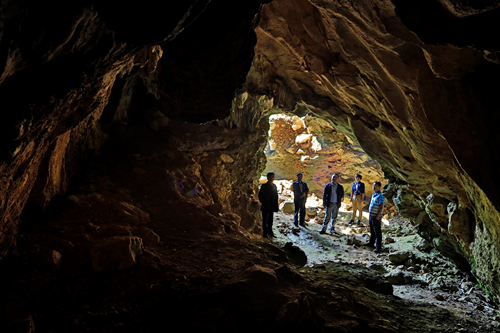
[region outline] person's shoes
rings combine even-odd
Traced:
[[[374,246],[374,244],[373,244],[368,243],[364,244],[364,246],[373,248]]]
[[[381,251],[381,248],[378,247],[374,249],[373,252],[378,253],[382,252]]]
[[[301,223],[300,226],[306,228],[306,227],[305,223]]]
[[[270,233],[269,236],[270,237],[275,238],[276,236],[275,237],[274,233]]]
[[[296,227],[299,227],[298,223],[294,223],[295,228]]]
[[[326,232],[322,230],[318,232],[320,233],[318,234],[325,234]]]
[[[268,238],[268,235],[267,234],[263,234],[263,238]]]
[[[349,220],[351,221],[347,224],[350,225],[354,224],[354,220]]]
[[[356,225],[358,225],[359,226],[361,222],[360,221],[359,219],[356,223]]]
[[[330,230],[330,232],[333,236],[333,234],[337,234],[338,233],[334,230]]]

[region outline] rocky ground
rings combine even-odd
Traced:
[[[493,296],[469,273],[460,271],[455,264],[435,250],[430,244],[418,235],[408,219],[392,213],[384,216],[382,229],[384,236],[384,248],[380,254],[373,253],[372,248],[364,246],[369,238],[368,214],[365,210],[360,225],[348,225],[353,212],[345,209],[351,205],[343,203],[335,227],[337,234],[319,234],[324,214],[319,198],[312,194],[307,203],[307,216],[306,227],[294,227],[293,222],[292,204],[293,198],[289,189],[291,181],[276,181],[281,192],[280,197],[282,210],[275,215],[275,238],[269,241],[285,246],[292,244],[300,248],[307,259],[305,266],[312,267],[328,262],[345,263],[363,266],[380,273],[393,285],[394,295],[403,299],[423,301],[454,312],[465,320],[472,320],[481,323],[495,331],[500,331],[500,312]],[[457,333],[467,330],[457,323]]]
[[[402,332],[498,332],[497,310],[470,278],[436,253],[416,251],[413,246],[421,242],[407,223],[400,223],[390,210],[388,224],[383,231],[395,241],[385,245],[385,251],[378,256],[360,245],[366,226],[351,228],[346,225],[348,218],[342,210],[337,228],[339,236],[319,235],[319,200],[310,200],[311,215],[307,228],[294,229],[284,200],[282,212],[276,215],[276,239],[263,239],[258,232],[248,232],[233,214],[222,213],[202,198],[205,193],[186,191],[174,179],[183,179],[188,186],[192,180],[181,173],[192,169],[186,152],[177,153],[169,149],[147,155],[117,149],[113,145],[87,164],[65,197],[56,199],[45,213],[28,208],[23,216],[16,248],[0,262],[0,332],[98,332],[102,333],[121,332],[292,332],[296,331],[397,333]],[[280,186],[282,199],[290,199],[286,194],[289,182]]]

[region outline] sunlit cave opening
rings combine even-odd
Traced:
[[[310,192],[306,201],[306,224],[321,226],[325,213],[322,201],[323,188],[330,180],[333,173],[340,174],[340,183],[346,192],[336,221],[339,226],[338,231],[347,235],[354,235],[359,234],[359,241],[365,242],[369,231],[368,220],[368,210],[371,196],[373,192],[372,187],[373,182],[378,181],[385,185],[387,181],[384,177],[380,165],[364,152],[362,148],[348,137],[334,128],[326,121],[312,115],[300,116],[282,113],[269,116],[269,125],[268,142],[265,149],[266,161],[266,167],[261,175],[260,182],[265,183],[267,172],[274,172],[280,197],[280,214],[292,214],[288,220],[293,219],[294,208],[292,186],[298,172],[303,173],[303,181],[307,183]],[[352,185],[355,181],[355,175],[362,175],[361,181],[365,186],[365,195],[363,203],[362,218],[358,212],[353,217],[353,206],[351,200],[351,193]],[[391,219],[393,225],[398,226],[398,215],[395,206],[387,201],[382,220],[384,226],[388,227]],[[285,225],[277,224],[279,228]],[[343,228],[344,223],[349,226]]]

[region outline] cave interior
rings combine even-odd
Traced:
[[[261,238],[261,213],[258,198],[259,178],[265,169],[270,115],[281,113],[303,117],[311,114],[331,126],[378,163],[384,178],[384,195],[433,247],[478,281],[494,300],[500,293],[500,195],[491,168],[499,161],[498,109],[500,42],[491,35],[500,28],[500,8],[497,0],[354,1],[308,0],[198,0],[169,3],[166,7],[148,0],[135,7],[119,2],[4,1],[0,6],[0,59],[3,68],[0,77],[0,230],[1,328],[7,332],[156,332],[176,327],[181,331],[233,332],[314,330],[320,332],[452,332],[459,318],[442,308],[394,298],[391,284],[375,271],[339,263],[304,268],[293,264],[282,247]]]

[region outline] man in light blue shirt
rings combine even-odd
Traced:
[[[371,199],[369,210],[370,239],[369,243],[365,245],[372,247],[376,245],[374,252],[378,253],[381,252],[382,246],[381,247],[382,239],[381,222],[381,218],[383,215],[383,211],[385,200],[381,192],[382,185],[380,181],[375,181],[373,184],[373,188],[374,192]]]

